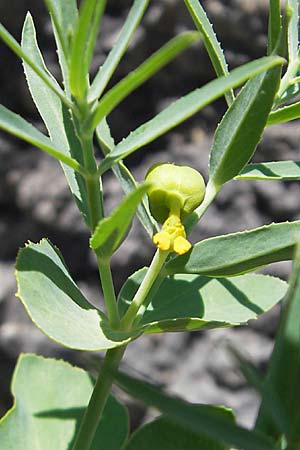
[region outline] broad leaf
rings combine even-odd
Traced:
[[[125,450],[156,450],[160,449],[167,450],[229,450],[228,447],[218,442],[208,438],[204,434],[201,438],[198,434],[194,433],[180,425],[176,424],[166,417],[162,416],[157,419],[137,429],[132,436],[130,440],[125,447]],[[219,407],[207,406],[208,410],[214,410],[224,417],[228,416],[229,421],[232,413],[224,408]],[[201,405],[199,409],[203,410],[203,405]],[[197,410],[198,406],[194,405],[195,410]]]
[[[46,86],[29,66],[23,61],[28,86],[36,106],[48,130],[53,145],[62,149],[67,157],[72,157],[83,165],[83,157],[80,144],[76,136],[69,112],[62,103],[60,99]],[[34,25],[32,18],[28,12],[24,25],[22,37],[22,47],[37,65],[47,73],[47,70],[45,65],[37,43]],[[63,167],[72,193],[81,212],[87,223],[89,223],[87,205],[88,203],[84,179],[68,167],[64,165]]]
[[[176,257],[166,265],[166,270],[168,274],[181,273],[191,273],[205,275],[215,277],[220,277],[236,275],[255,270],[271,263],[281,261],[293,259],[295,244],[300,235],[300,222],[296,221],[268,225],[252,230],[225,235],[207,239],[200,242],[194,245],[189,253]]]
[[[285,181],[292,180],[300,180],[300,162],[294,161],[280,161],[276,162],[268,162],[256,164],[248,164],[235,179],[246,179],[269,180],[281,180]]]
[[[56,29],[57,34],[65,57],[68,58],[69,53],[72,41],[77,24],[78,16],[77,4],[76,0],[64,0],[64,3],[60,0],[45,0],[46,5],[51,15],[53,23]]]
[[[64,153],[62,149],[54,146],[51,140],[39,131],[20,116],[0,104],[0,129],[5,131],[41,149],[46,153],[67,165],[79,173],[85,174],[84,168],[74,159]]]
[[[7,31],[0,22],[0,37],[5,43],[19,58],[23,59],[47,86],[63,101],[66,106],[72,107],[72,103],[68,100],[63,91],[55,80],[46,72],[33,61],[27,53],[23,51],[23,50],[19,44],[8,31]]]
[[[114,163],[127,156],[155,139],[190,117],[205,106],[218,98],[231,89],[240,85],[250,78],[275,66],[282,63],[282,59],[278,57],[269,57],[254,61],[234,70],[227,76],[214,80],[203,87],[195,90],[176,101],[152,119],[139,127],[126,138],[118,144],[114,150],[104,159],[99,168],[99,172],[102,173],[109,169]]]
[[[267,386],[273,389],[281,404],[287,421],[287,428],[285,431],[288,442],[298,443],[300,439],[300,413],[299,409],[300,393],[299,388],[300,366],[300,316],[299,312],[300,304],[300,277],[299,273],[300,255],[300,248],[298,243],[296,256],[290,281],[290,286],[283,312],[281,321],[265,382]],[[257,424],[257,428],[265,431],[274,437],[278,437],[280,433],[277,426],[271,418],[266,405],[267,399],[263,398],[262,405],[259,415]]]
[[[129,194],[120,204],[110,216],[105,218],[99,222],[90,240],[90,244],[93,249],[96,250],[100,258],[109,258],[122,242],[127,232],[137,208],[138,205],[149,188],[149,184],[146,183],[141,185],[134,191]]]
[[[182,400],[165,394],[157,388],[145,382],[133,378],[122,373],[117,373],[116,378],[117,382],[120,387],[131,395],[142,401],[147,405],[155,407],[170,418],[174,423],[187,429],[193,432],[201,438],[205,435],[219,442],[225,443],[229,446],[239,449],[248,450],[274,450],[275,446],[274,442],[266,436],[258,432],[251,431],[235,424],[231,419],[219,413],[219,411],[206,405],[196,407]]]
[[[47,359],[36,355],[26,354],[20,356],[15,370],[11,389],[14,397],[14,405],[10,410],[0,421],[0,434],[1,450],[70,450],[82,416],[92,392],[93,384],[88,373],[61,360]],[[128,413],[124,406],[110,396],[104,410],[103,417],[97,429],[92,445],[90,450],[121,450],[128,433]]]
[[[72,94],[80,101],[83,101],[87,92],[88,84],[88,73],[99,24],[106,4],[106,0],[84,0],[81,4],[79,16],[73,39],[70,60],[70,86]]]
[[[203,37],[204,44],[209,55],[212,64],[218,77],[225,76],[229,74],[226,60],[225,59],[223,51],[214,31],[213,27],[208,18],[205,11],[201,5],[199,0],[185,0],[185,3],[192,17],[196,27],[201,33]],[[232,103],[234,99],[233,91],[225,92],[225,97],[229,106]]]
[[[300,118],[300,102],[294,104],[286,106],[270,113],[269,118],[268,116],[267,126],[275,125],[275,124],[288,122],[289,121],[295,120]]]
[[[92,102],[99,98],[102,94],[113,74],[126,50],[129,44],[130,40],[136,29],[142,17],[145,10],[149,3],[149,0],[135,0],[123,26],[117,41],[111,50],[104,63],[100,68],[89,90],[88,100]]]
[[[138,326],[145,326],[145,333],[155,333],[171,331],[207,329],[239,325],[253,319],[268,310],[281,300],[287,291],[287,284],[278,278],[257,274],[248,274],[227,279],[223,277],[219,279],[187,274],[180,274],[165,279],[155,294],[150,296],[151,300]],[[126,282],[119,295],[119,306],[121,315],[123,315],[140,285],[146,273],[146,269],[142,269],[130,277]]]
[[[195,32],[185,32],[175,37],[157,51],[146,60],[136,69],[129,74],[106,93],[97,106],[93,116],[93,127],[96,128],[99,123],[125,98],[142,84],[175,58],[193,43],[200,38],[200,34]]]
[[[16,266],[16,276],[18,287],[18,295],[31,319],[41,331],[53,340],[67,347],[82,350],[93,351],[117,347],[126,344],[131,338],[136,337],[137,333],[126,333],[110,330],[107,320],[103,313],[96,309],[88,302],[72,279],[58,250],[48,241],[44,239],[38,244],[30,243],[19,251]]]
[[[247,163],[252,156],[260,139],[266,124],[268,116],[273,104],[273,100],[279,86],[280,76],[280,68],[276,68],[257,76],[248,82],[239,94],[232,105],[227,111],[216,131],[210,157],[209,182],[213,184],[217,190],[225,183],[235,177]]]
[[[128,195],[138,187],[135,179],[130,170],[126,167],[124,163],[120,161],[112,167],[112,171],[118,180],[125,194]],[[137,216],[150,237],[152,238],[154,231],[158,231],[158,227],[150,212],[147,196],[143,198],[137,208]],[[114,141],[111,135],[109,127],[105,118],[98,126],[96,130],[98,141],[104,155],[106,155],[112,151],[115,146]]]

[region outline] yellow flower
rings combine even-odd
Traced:
[[[182,220],[202,203],[205,192],[205,186],[204,181],[200,173],[190,167],[184,166],[177,166],[173,164],[166,163],[162,163],[153,166],[147,173],[146,180],[151,182],[151,186],[148,192],[149,204],[152,215],[158,222],[163,224],[162,230],[153,236],[153,242],[161,251],[173,251],[181,255],[189,251],[191,247],[191,243],[186,239],[186,235]]]

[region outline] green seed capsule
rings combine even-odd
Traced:
[[[182,220],[189,214],[195,210],[203,201],[205,193],[205,184],[203,178],[199,172],[192,168],[187,166],[177,166],[173,164],[165,163],[161,163],[155,165],[150,168],[146,176],[146,180],[150,182],[152,186],[148,192],[149,203],[151,212],[154,218],[160,223],[164,223],[171,214],[178,216]]]

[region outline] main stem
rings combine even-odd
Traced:
[[[89,450],[92,444],[97,428],[102,417],[103,411],[107,401],[113,382],[113,373],[117,370],[126,348],[125,346],[107,351],[101,370],[88,405],[86,409],[72,450]]]

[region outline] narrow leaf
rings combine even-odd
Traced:
[[[207,405],[202,405],[197,407],[182,400],[165,394],[155,387],[145,382],[133,378],[123,373],[117,373],[116,378],[117,382],[120,387],[131,395],[142,401],[149,406],[155,407],[170,418],[176,424],[182,426],[200,436],[206,436],[231,446],[238,449],[249,450],[274,450],[275,444],[266,436],[260,433],[248,430],[242,427],[237,425],[228,418],[221,415],[216,411]]]
[[[90,240],[90,244],[93,249],[96,250],[98,255],[103,258],[109,258],[122,242],[127,232],[137,208],[143,197],[149,189],[149,184],[144,183],[126,197],[114,211],[110,216],[100,221],[93,235]]]
[[[68,107],[72,108],[72,104],[67,98],[62,90],[55,80],[42,68],[35,63],[28,55],[27,53],[23,51],[21,47],[18,43],[8,31],[4,28],[2,24],[0,24],[0,37],[6,44],[17,56],[25,61],[40,78],[62,101]]]
[[[92,102],[98,99],[102,94],[113,74],[126,50],[133,35],[142,17],[145,10],[149,3],[149,0],[135,0],[133,5],[129,13],[116,43],[111,50],[103,65],[100,68],[89,90],[88,100]]]
[[[99,168],[99,172],[102,173],[109,169],[114,163],[125,157],[154,140],[187,119],[207,105],[221,96],[227,91],[243,83],[250,78],[273,67],[282,63],[282,58],[276,57],[268,57],[254,61],[234,70],[228,76],[214,80],[203,87],[195,90],[176,101],[152,119],[139,127],[120,143],[116,147],[103,161]]]
[[[175,58],[194,42],[200,39],[199,33],[193,32],[186,32],[175,37],[151,56],[136,69],[129,74],[106,93],[95,109],[93,117],[93,127],[96,128],[99,123],[125,98],[142,84]]]
[[[144,333],[157,333],[175,331],[209,329],[240,325],[254,319],[271,308],[281,300],[287,291],[287,283],[277,278],[259,274],[247,274],[235,277],[218,279],[188,274],[177,274],[165,279],[156,292],[152,295],[145,312],[138,325],[146,327]],[[147,269],[143,268],[134,274],[126,281],[119,294],[118,301],[120,316],[124,315],[145,276]]]
[[[290,13],[290,19],[288,27],[288,48],[289,64],[293,64],[295,62],[299,65],[298,52],[299,54],[299,35],[298,37],[299,29],[299,4],[298,0],[288,0],[288,6]]]
[[[125,450],[156,450],[160,449],[167,450],[228,450],[230,449],[216,440],[209,439],[204,435],[200,436],[200,433],[195,433],[178,424],[173,422],[166,416],[160,416],[159,418],[137,429],[131,437],[130,441],[126,445]],[[228,420],[233,419],[230,412],[224,408],[211,406],[207,406],[208,410],[212,409]],[[203,411],[203,405],[200,405],[200,410]],[[197,410],[198,406],[194,405],[195,410]]]
[[[249,81],[239,94],[224,116],[216,131],[210,157],[209,180],[214,185],[217,190],[225,183],[235,177],[242,170],[254,153],[263,133],[280,81],[280,68],[275,68],[257,76]]]
[[[235,179],[246,179],[269,180],[281,180],[285,181],[292,180],[300,180],[300,162],[294,161],[280,161],[276,162],[270,162],[255,164],[248,164]]]
[[[95,34],[105,6],[106,0],[83,0],[80,8],[79,19],[76,28],[72,46],[70,61],[70,86],[72,94],[80,101],[83,100],[86,94],[88,86],[88,74],[91,56],[94,45],[95,38]]]
[[[118,180],[125,194],[128,195],[135,190],[136,190],[137,186],[136,180],[128,168],[122,162],[118,162],[117,164],[112,167],[112,171]],[[145,196],[140,203],[137,208],[137,215],[142,225],[145,229],[150,237],[152,238],[154,231],[158,231],[158,227],[151,214],[150,211],[147,199]],[[105,156],[113,150],[115,146],[114,141],[111,135],[109,127],[105,119],[97,126],[96,133],[100,146]]]
[[[62,149],[66,156],[74,159],[83,165],[83,157],[80,143],[76,136],[73,123],[71,120],[69,111],[64,106],[61,101],[40,79],[30,67],[23,61],[25,73],[29,89],[35,104],[48,130],[52,143],[57,147]],[[34,24],[31,15],[27,14],[23,29],[22,38],[22,47],[35,63],[46,72],[47,70],[38,46]],[[87,198],[84,179],[67,167],[63,166],[71,191],[81,212],[87,224],[89,223],[88,215]]]
[[[267,126],[275,125],[275,124],[288,122],[300,118],[300,102],[290,105],[286,106],[275,111],[272,111],[269,115],[267,123]]]
[[[78,17],[77,3],[76,0],[65,0],[62,2],[59,0],[45,0],[45,3],[51,15],[52,20],[56,29],[59,39],[65,58],[68,59],[70,49],[77,23]]]
[[[70,449],[93,389],[93,383],[89,374],[80,368],[74,367],[64,361],[47,358],[31,354],[20,355],[15,369],[11,388],[14,399],[14,405],[0,421],[0,434],[1,450],[65,450]],[[128,433],[128,411],[114,397],[109,396],[103,415],[98,427],[90,450],[121,450]]]
[[[199,0],[185,0],[185,3],[188,9],[197,28],[201,33],[203,37],[204,44],[216,73],[218,77],[229,75],[227,63],[225,59],[223,51],[214,31],[213,27],[208,18],[205,11],[201,5]],[[234,98],[233,90],[229,90],[231,91],[225,93],[225,98],[229,106],[233,102]]]
[[[268,54],[271,54],[275,49],[279,39],[281,30],[281,4],[280,0],[269,0],[269,14],[268,37]]]
[[[295,244],[300,235],[300,221],[295,221],[268,225],[255,229],[216,237],[204,240],[194,245],[189,253],[175,258],[166,264],[166,270],[168,274],[181,273],[190,273],[220,277],[236,275],[255,270],[271,263],[281,261],[293,259]]]
[[[51,339],[68,348],[90,351],[96,351],[122,346],[139,333],[126,333],[110,330],[107,320],[103,313],[96,309],[88,302],[72,279],[58,250],[48,241],[44,239],[38,244],[30,243],[19,251],[16,266],[16,276],[18,287],[18,296],[23,304],[31,319],[39,329]]]
[[[37,147],[70,167],[79,173],[85,176],[85,170],[77,161],[67,155],[61,150],[57,148],[52,144],[51,140],[40,132],[20,116],[9,110],[2,105],[0,105],[0,129],[5,131]]]
[[[268,386],[274,390],[283,408],[287,420],[288,426],[286,433],[287,440],[298,444],[300,441],[300,416],[299,407],[300,393],[299,388],[300,366],[300,316],[299,312],[300,304],[300,279],[299,270],[300,258],[299,243],[297,243],[297,250],[290,282],[290,287],[284,307],[281,321],[265,382]],[[263,398],[262,404],[257,423],[257,428],[265,430],[271,435],[277,437],[279,433],[276,425],[269,415],[265,403],[267,400]]]

